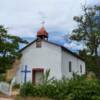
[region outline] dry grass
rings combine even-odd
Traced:
[[[14,99],[17,100],[51,100],[53,99],[49,99],[45,97],[22,97],[18,96]]]

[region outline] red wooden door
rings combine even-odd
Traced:
[[[33,83],[37,83],[35,84],[41,83],[43,77],[44,71],[44,69],[42,68],[34,68],[32,71],[32,79]]]

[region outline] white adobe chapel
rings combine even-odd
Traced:
[[[20,60],[20,64],[17,66],[18,68],[15,74],[15,77],[16,83],[20,83],[29,82],[27,81],[38,83],[41,79],[41,78],[45,72],[46,70],[50,69],[50,77],[55,77],[57,79],[61,79],[64,75],[67,78],[71,78],[74,72],[80,75],[85,74],[85,63],[83,59],[76,54],[64,47],[60,45],[53,43],[49,41],[48,40],[48,34],[43,26],[42,26],[38,32],[37,33],[37,39],[33,41],[19,51],[22,53],[22,56]]]

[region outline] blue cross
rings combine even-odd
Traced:
[[[27,65],[25,65],[25,69],[21,71],[21,72],[25,74],[24,77],[24,83],[26,83],[27,79],[27,73],[30,73],[31,71],[27,69]]]

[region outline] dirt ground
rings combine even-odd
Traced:
[[[37,97],[24,97],[26,98],[18,96],[19,91],[13,91],[12,93],[12,97],[11,95],[10,97],[5,95],[1,93],[0,94],[0,100],[52,100],[47,98],[43,97],[45,98]]]
[[[0,100],[15,100],[15,95],[18,94],[18,91],[13,91],[12,94],[12,96],[7,96],[1,93],[0,94]]]
[[[0,100],[15,100],[11,98],[6,98],[0,97]]]
[[[11,96],[11,97],[3,95],[4,94],[0,94],[0,100],[14,100],[15,97]]]

